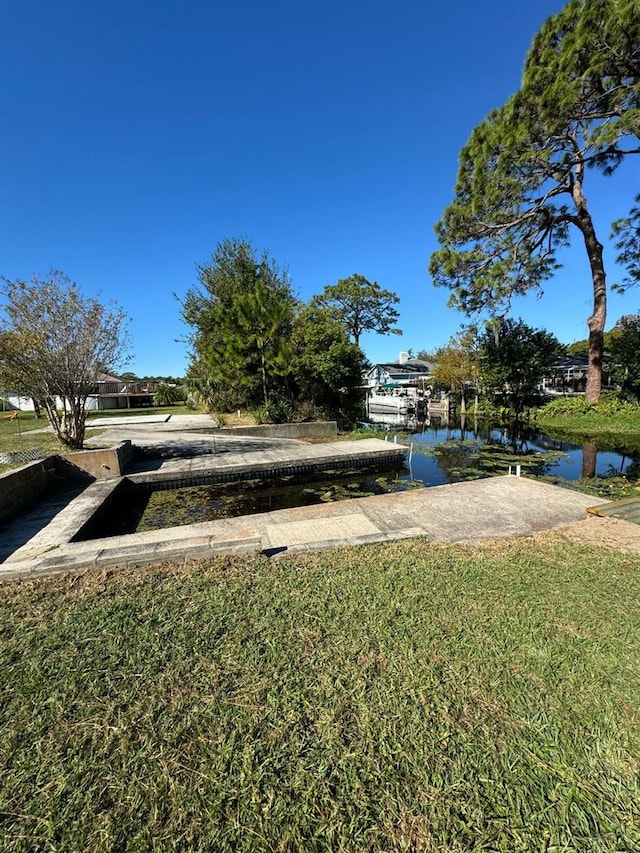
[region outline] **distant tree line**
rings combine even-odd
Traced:
[[[503,318],[488,322],[480,327],[469,326],[453,336],[447,344],[431,352],[421,351],[420,356],[428,356],[427,360],[432,364],[432,384],[455,395],[464,407],[469,394],[482,394],[485,398],[505,404],[516,414],[522,413],[523,408],[541,403],[540,387],[543,380],[551,377],[559,360],[566,355],[588,356],[589,340],[579,341],[567,346],[546,330],[532,328],[521,320]],[[604,334],[605,346],[603,357],[608,375],[626,397],[640,398],[640,314],[621,316],[610,331]]]

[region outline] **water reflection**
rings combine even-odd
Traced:
[[[597,445],[593,442],[587,441],[582,444],[582,478],[593,479],[596,475],[597,451]]]
[[[438,485],[495,473],[507,473],[510,464],[521,464],[524,472],[539,474],[550,474],[569,480],[620,475],[634,478],[640,476],[640,447],[628,446],[624,436],[573,443],[563,438],[546,434],[528,425],[481,425],[471,414],[455,420],[437,417],[423,418],[398,413],[378,415],[371,413],[369,421],[392,432],[407,433],[406,440],[413,445],[414,451],[411,462],[411,476],[430,485]]]

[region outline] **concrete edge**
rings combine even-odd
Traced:
[[[0,566],[0,582],[20,579],[25,580],[94,569],[125,568],[166,562],[182,565],[194,560],[204,559],[218,553],[238,554],[261,553],[263,541],[257,532],[250,530],[239,530],[232,533],[203,536],[185,541],[166,539],[142,547],[138,545],[102,547],[80,553],[75,553],[62,550],[57,553],[49,552],[49,556],[16,563],[5,563]]]
[[[264,549],[263,553],[268,556],[275,557],[280,557],[290,553],[296,552],[318,550],[328,550],[337,548],[388,542],[413,538],[429,538],[427,533],[424,529],[417,527],[401,529],[390,531],[381,531],[353,536],[328,539],[295,544],[288,546],[275,546]]]

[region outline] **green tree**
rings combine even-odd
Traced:
[[[439,350],[429,350],[423,349],[418,351],[416,358],[422,361],[430,363],[435,361],[437,352]]]
[[[313,301],[304,307],[296,318],[291,338],[292,352],[291,375],[295,383],[300,401],[310,403],[320,416],[336,418],[343,422],[353,420],[362,407],[363,396],[360,388],[366,361],[360,348],[350,341],[337,311],[320,305]]]
[[[433,382],[438,385],[460,394],[462,402],[462,411],[466,409],[465,388],[476,383],[477,370],[476,361],[476,334],[474,329],[467,329],[452,337],[446,345],[438,349],[435,354],[435,361],[431,377]]]
[[[618,291],[623,292],[632,286],[640,284],[640,194],[636,198],[637,204],[632,208],[628,217],[618,220],[613,224],[612,235],[615,240],[615,246],[618,251],[617,261],[627,268],[627,276],[613,287]]]
[[[170,384],[166,382],[160,382],[153,396],[153,402],[155,406],[162,407],[174,405],[176,403],[184,400],[185,396],[184,388],[180,385]]]
[[[247,240],[234,238],[220,241],[207,264],[198,267],[199,285],[189,289],[181,302],[181,317],[192,330],[189,339],[192,350],[192,361],[188,371],[188,385],[195,391],[197,386],[211,408],[253,407],[266,403],[272,393],[280,393],[286,384],[286,342],[289,337],[296,305],[287,271],[280,268],[266,251],[259,258],[254,247]]]
[[[487,309],[496,316],[506,315],[513,297],[540,287],[558,269],[557,250],[568,243],[571,229],[579,231],[590,266],[593,309],[587,321],[589,332],[589,361],[586,398],[595,402],[600,396],[607,288],[603,252],[584,190],[588,166],[594,166],[609,175],[628,154],[638,153],[636,136],[640,135],[640,61],[640,16],[633,0],[571,0],[563,11],[548,20],[535,38],[527,58],[521,88],[503,107],[495,110],[476,128],[461,153],[455,196],[436,228],[442,248],[433,254],[429,267],[435,284],[452,289],[452,303],[471,315]]]
[[[274,300],[268,286],[263,280],[258,279],[252,292],[234,295],[233,302],[241,345],[237,346],[239,336],[233,335],[235,357],[243,359],[247,369],[251,368],[257,355],[262,393],[262,401],[266,406],[270,401],[270,394],[273,384],[289,373],[290,367],[290,356],[289,335],[291,327],[293,304],[288,300]],[[242,380],[245,384],[252,376],[246,368]]]
[[[588,356],[589,352],[589,339],[588,338],[577,341],[574,341],[565,348],[568,355],[573,355]],[[604,352],[607,353],[611,350],[612,341],[620,334],[618,323],[611,329],[603,333],[603,338]]]
[[[609,348],[609,361],[612,377],[622,385],[623,389],[633,390],[637,395],[640,391],[640,315],[626,315],[619,320],[615,327],[618,333],[612,338]]]
[[[353,336],[355,344],[359,345],[360,337],[363,332],[372,331],[378,334],[402,334],[401,330],[393,326],[399,318],[399,314],[393,307],[399,303],[399,297],[393,292],[383,289],[375,282],[370,282],[360,274],[354,274],[347,278],[341,279],[334,285],[327,285],[320,296],[315,298],[319,304],[337,309],[348,333]]]
[[[190,367],[190,371],[185,378],[184,382],[185,394],[187,399],[187,403],[195,407],[203,408],[210,412],[215,410],[220,401],[222,394],[221,388],[209,377],[207,377],[205,369],[200,365],[196,363],[192,363]]]
[[[126,315],[117,305],[106,306],[96,299],[83,297],[77,285],[61,272],[52,270],[45,279],[34,274],[31,281],[3,279],[4,304],[0,324],[0,379],[5,386],[34,399],[45,411],[50,424],[61,443],[72,449],[82,449],[84,441],[87,397],[94,391],[99,374],[106,371],[113,371],[126,362],[129,345]]]
[[[535,330],[520,320],[504,319],[488,326],[478,340],[478,363],[480,380],[486,389],[507,399],[514,412],[519,415],[525,405],[535,397],[537,389],[543,378],[548,375],[554,362],[564,351],[562,344],[550,333],[544,330]]]

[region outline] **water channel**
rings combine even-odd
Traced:
[[[371,415],[366,427],[383,429],[387,439],[406,445],[405,468],[340,471],[327,471],[322,474],[220,484],[164,488],[127,484],[112,511],[91,536],[111,536],[306,505],[446,484],[506,473],[520,465],[521,473],[573,481],[586,477],[608,478],[623,475],[640,477],[640,448],[613,441],[607,446],[588,441],[578,445],[526,427],[481,426],[471,418],[453,423],[437,418],[422,421],[408,415]]]
[[[395,439],[413,447],[413,452],[407,462],[410,468],[410,477],[421,481],[428,486],[435,486],[498,473],[507,473],[509,466],[520,464],[522,472],[539,476],[546,475],[572,481],[584,478],[622,476],[640,478],[640,447],[628,443],[624,436],[578,442],[548,435],[541,431],[524,425],[514,426],[480,424],[468,416],[462,423],[433,418],[421,421],[412,416],[371,414],[368,419],[372,427],[384,429],[391,440]]]

